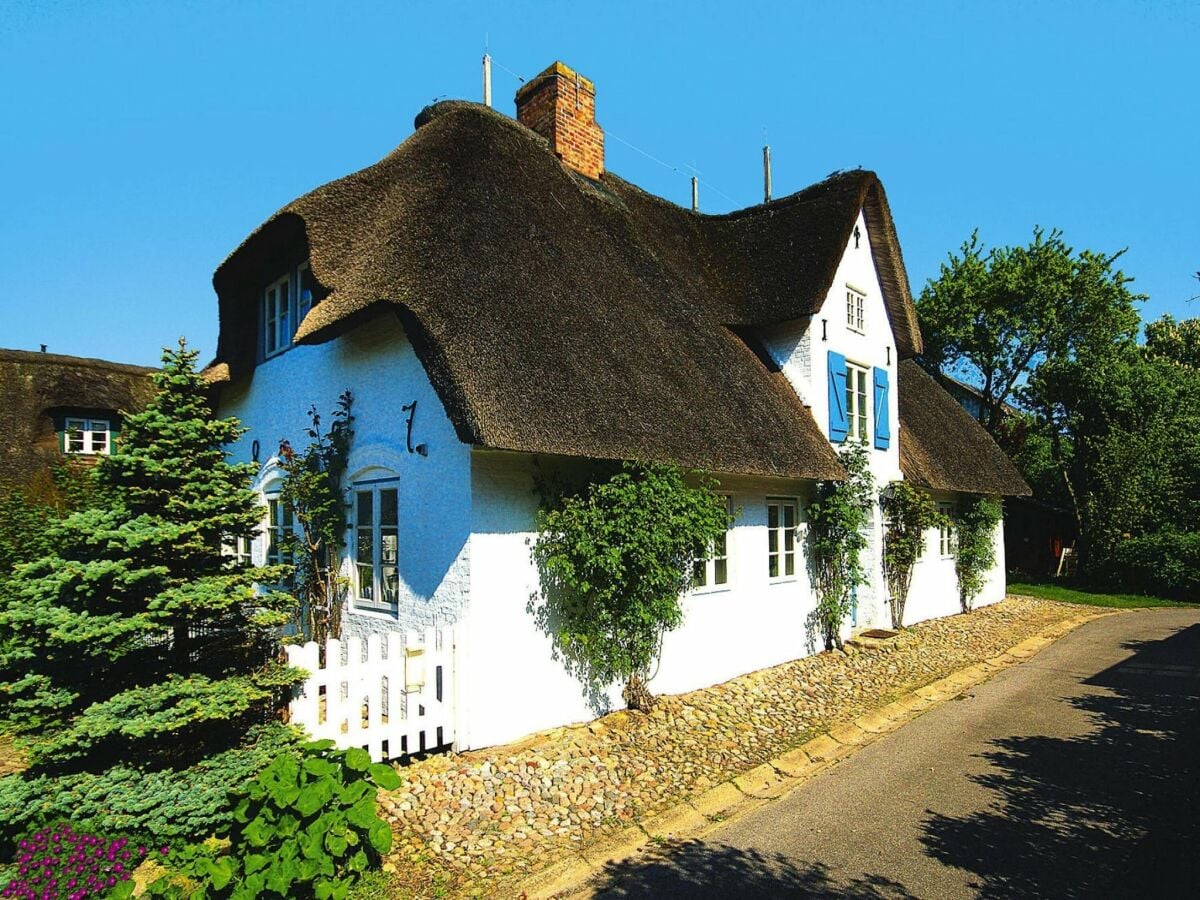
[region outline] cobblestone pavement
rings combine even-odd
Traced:
[[[571,851],[742,773],[829,728],[851,720],[929,682],[993,656],[1049,626],[1089,613],[1079,606],[1011,596],[1005,601],[972,613],[921,623],[881,647],[818,654],[687,694],[662,697],[650,715],[618,711],[588,725],[552,730],[519,744],[427,759],[401,771],[406,784],[380,801],[398,837],[386,869],[403,871],[407,883],[419,882],[422,868],[467,894],[496,892],[507,877],[534,872]]]

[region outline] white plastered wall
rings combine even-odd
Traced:
[[[406,630],[456,622],[469,598],[470,450],[460,442],[397,319],[385,314],[335,339],[315,346],[296,346],[260,364],[248,379],[223,389],[220,400],[219,414],[237,416],[249,430],[230,450],[234,460],[250,461],[252,443],[258,440],[262,465],[255,487],[262,491],[278,481],[279,471],[271,462],[281,439],[288,439],[298,451],[308,445],[309,407],[314,405],[322,417],[324,431],[341,392],[351,390],[354,435],[349,458],[347,488],[357,480],[395,476],[398,489],[400,596],[398,613],[357,611],[353,596],[347,598],[343,632],[349,636],[397,629]],[[408,451],[407,412],[400,407],[416,400],[412,444],[424,444],[428,455]],[[265,562],[265,538],[255,540],[255,562]],[[342,571],[349,577],[353,570],[347,555]]]
[[[472,601],[460,647],[471,689],[465,716],[470,731],[460,731],[461,747],[480,747],[512,740],[531,732],[590,719],[606,709],[622,707],[619,684],[588,697],[581,683],[553,656],[552,639],[538,629],[528,605],[538,592],[538,574],[530,555],[538,497],[534,488],[531,459],[525,455],[478,451],[473,454],[474,513],[471,551]],[[680,693],[806,655],[823,647],[808,620],[815,606],[804,555],[803,511],[811,485],[797,480],[738,477],[721,477],[720,491],[730,494],[737,517],[728,539],[729,579],[727,586],[693,593],[684,598],[684,624],[664,637],[661,662],[649,686],[655,693]],[[802,522],[797,535],[795,577],[771,581],[767,576],[767,497],[798,499]]]

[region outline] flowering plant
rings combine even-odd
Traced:
[[[127,838],[112,839],[75,831],[68,823],[62,823],[52,829],[42,829],[18,842],[16,875],[0,892],[0,897],[25,900],[79,900],[104,895],[127,896],[132,893],[131,873],[146,857],[149,851],[145,846],[130,847]]]

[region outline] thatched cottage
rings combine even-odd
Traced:
[[[52,470],[65,461],[74,460],[85,464],[111,452],[120,435],[123,413],[141,411],[156,391],[150,377],[155,369],[100,360],[40,352],[0,349],[0,395],[6,399],[0,412],[0,478],[1,488],[21,488],[42,496],[50,487]]]
[[[487,745],[590,716],[594,711],[526,610],[539,585],[529,549],[537,503],[535,471],[605,460],[667,460],[715,474],[739,516],[686,602],[686,624],[667,636],[653,690],[682,692],[800,656],[815,648],[807,618],[815,605],[804,559],[805,506],[815,481],[844,475],[834,447],[850,438],[868,441],[877,483],[907,478],[951,504],[960,493],[1021,494],[1028,488],[984,430],[914,362],[922,340],[889,204],[878,176],[862,170],[837,174],[800,192],[731,214],[704,216],[653,196],[606,170],[593,84],[559,63],[520,89],[515,120],[478,104],[444,101],[419,113],[415,133],[377,164],[308,193],[275,213],[222,263],[213,277],[221,314],[218,355],[210,369],[221,413],[237,415],[249,429],[238,454],[264,447],[258,483],[270,521],[254,551],[260,561],[279,552],[273,539],[288,521],[276,499],[282,476],[269,454],[281,437],[302,440],[310,404],[329,410],[342,390],[353,391],[356,432],[347,487],[352,512],[344,570],[351,584],[344,627],[350,635],[449,623],[455,626],[456,742],[460,748]],[[934,531],[915,575],[908,613],[912,621],[957,612],[952,541]],[[852,629],[889,623],[878,554],[882,526],[878,514],[871,537],[872,583],[860,591]],[[1005,591],[1002,553],[981,603],[999,600]]]

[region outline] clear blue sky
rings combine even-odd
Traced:
[[[915,292],[977,225],[988,243],[1025,243],[1035,224],[1061,227],[1072,245],[1110,251],[1129,246],[1123,266],[1151,298],[1144,315],[1200,315],[1200,285],[1191,276],[1200,266],[1200,4],[1177,2],[886,3],[869,2],[556,4],[171,2],[0,2],[0,345],[148,363],[181,334],[210,357],[217,337],[213,269],[264,218],[302,192],[375,161],[410,134],[415,113],[436,97],[479,99],[485,34],[495,60],[494,105],[510,114],[517,81],[500,66],[529,77],[558,57],[597,82],[599,120],[608,133],[607,168],[679,203],[690,202],[688,180],[616,141],[615,135],[680,168],[693,164],[703,178],[702,208],[718,212],[759,202],[763,133],[773,147],[775,195],[791,193],[837,169],[861,166],[880,172],[889,194]]]

